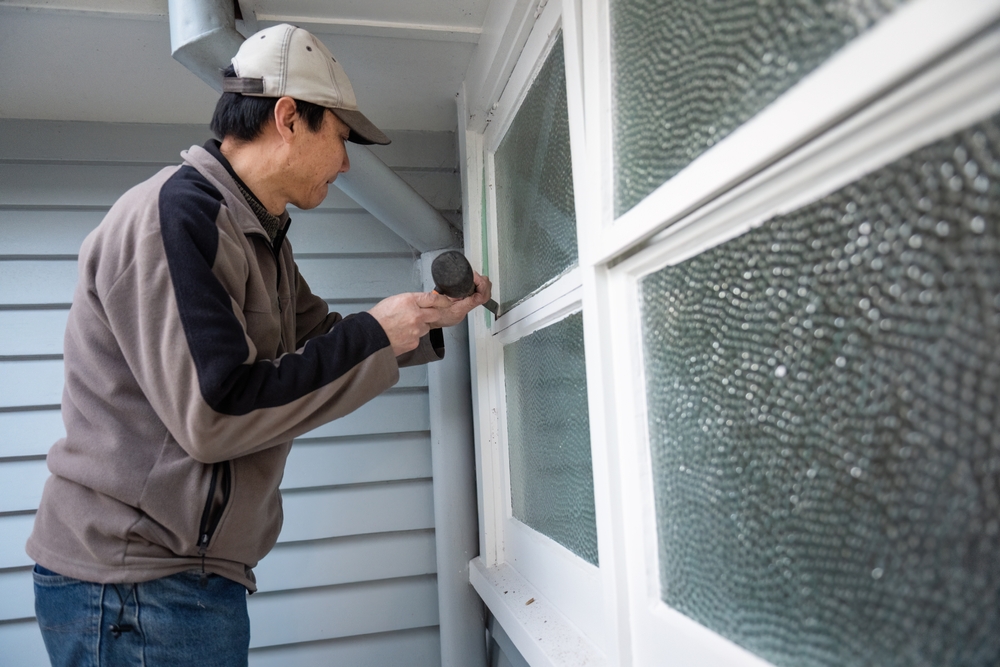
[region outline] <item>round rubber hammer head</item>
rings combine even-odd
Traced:
[[[432,262],[431,273],[438,293],[454,298],[460,299],[469,296],[475,292],[475,287],[472,267],[465,256],[457,251],[448,251],[436,257]]]
[[[433,261],[431,267],[431,273],[437,293],[453,298],[460,299],[465,298],[475,293],[474,273],[470,264],[465,256],[457,251],[447,251],[436,257]],[[499,305],[491,299],[483,306],[493,313],[495,317],[499,317]]]

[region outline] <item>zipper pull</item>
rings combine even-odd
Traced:
[[[201,557],[201,570],[199,582],[199,587],[202,589],[206,589],[208,584],[208,574],[205,569],[205,560],[209,538],[210,540],[208,533],[203,533],[199,541],[199,553]]]

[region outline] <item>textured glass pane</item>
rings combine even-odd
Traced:
[[[754,0],[611,0],[614,99],[615,199],[616,216],[625,212],[701,154],[736,129],[903,0]]]
[[[598,559],[582,323],[582,314],[576,314],[504,347],[509,457],[513,516],[562,545],[596,566]]]
[[[662,593],[664,602],[776,664],[791,667],[829,666],[1000,665],[1000,263],[1000,121],[999,117],[918,151],[821,200],[682,263],[647,276],[642,283],[642,307]]]
[[[495,154],[495,167],[498,232],[499,278],[494,287],[499,302],[506,309],[559,276],[577,263],[577,244],[562,37],[560,35]]]

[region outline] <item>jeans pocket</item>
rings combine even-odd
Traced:
[[[35,564],[32,570],[33,581],[36,586],[62,586],[83,583],[78,580],[60,574],[43,567],[42,565]]]
[[[33,571],[36,616],[41,629],[59,632],[73,632],[79,629],[93,626],[100,615],[100,595],[101,585],[82,581],[56,573],[36,565]]]

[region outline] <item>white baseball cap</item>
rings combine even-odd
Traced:
[[[231,61],[237,77],[223,77],[223,91],[258,97],[280,97],[287,96],[331,109],[352,130],[349,140],[361,144],[388,144],[391,140],[359,111],[353,88],[344,70],[323,43],[306,30],[287,24],[280,24],[260,31],[247,38]]]

